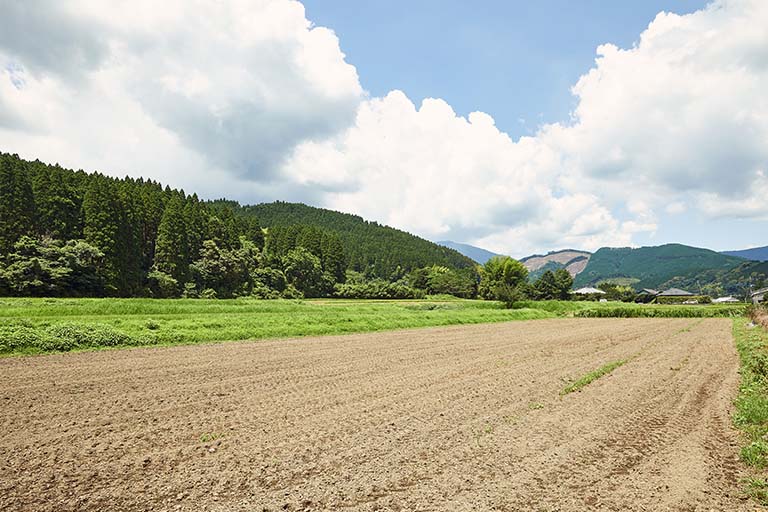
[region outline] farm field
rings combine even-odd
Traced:
[[[520,303],[518,309],[504,309],[500,302],[434,297],[426,300],[353,300],[331,299],[305,300],[280,300],[124,299],[0,298],[0,355],[78,350],[108,347],[182,344],[366,332],[403,328],[540,319],[562,316],[660,317],[673,316],[708,317],[744,315],[744,306],[677,306],[561,301],[529,301]]]
[[[612,319],[566,318],[269,341],[89,352],[0,360],[0,427],[0,509],[33,511],[98,510],[278,511],[290,510],[756,510],[742,495],[738,435],[731,424],[732,402],[737,392],[739,362],[732,336],[731,319]]]

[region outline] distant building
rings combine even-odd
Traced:
[[[654,297],[658,295],[659,295],[659,291],[652,289],[644,288],[637,293],[638,296],[650,296]]]
[[[663,297],[674,297],[693,296],[694,294],[687,291],[675,288],[671,288],[658,294],[658,296]]]
[[[717,298],[712,301],[714,303],[736,303],[740,302],[739,300],[731,296],[726,296],[728,297],[721,297]]]
[[[768,288],[763,288],[756,291],[751,294],[751,298],[753,303],[756,304],[764,302],[765,300],[766,295],[768,295]]]
[[[574,291],[573,293],[576,294],[580,295],[601,294],[605,294],[605,292],[599,289],[591,287],[585,287]]]

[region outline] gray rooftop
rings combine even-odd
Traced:
[[[695,295],[687,291],[676,288],[671,288],[669,289],[664,291],[659,294],[659,296],[692,296]]]

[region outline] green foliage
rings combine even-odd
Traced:
[[[353,283],[348,283],[336,285],[335,291],[334,295],[339,298],[354,299],[419,299],[425,296],[424,291],[398,283],[393,283],[380,279],[373,279],[375,280]]]
[[[300,246],[290,250],[282,259],[284,271],[288,284],[296,289],[302,297],[319,297],[327,295],[333,287],[334,282],[333,277],[329,274],[324,272],[319,258],[303,246]]]
[[[687,303],[691,304],[694,300],[698,304],[708,304],[712,303],[712,299],[708,296],[703,296],[693,295],[691,296],[660,296],[656,297],[656,303],[661,304],[682,304]]]
[[[189,269],[190,249],[187,234],[188,230],[185,220],[183,199],[179,195],[174,195],[165,207],[158,230],[156,242],[154,263],[155,273],[167,274],[178,283],[186,281]]]
[[[545,271],[537,281],[533,284],[533,290],[536,297],[540,300],[568,300],[570,297],[570,291],[573,284],[573,279],[568,271],[562,268],[553,271]]]
[[[174,298],[180,296],[179,281],[172,276],[163,272],[157,270],[153,270],[147,275],[148,286],[152,297],[159,298]]]
[[[528,272],[524,265],[518,261],[506,256],[496,256],[489,259],[480,269],[481,280],[478,290],[479,295],[484,298],[490,300],[497,300],[497,292],[500,286],[509,287],[513,288],[527,280]]]
[[[500,301],[508,308],[517,308],[521,302],[527,300],[531,295],[531,286],[526,283],[522,282],[514,286],[502,283],[498,284],[493,294],[498,298],[496,299]]]
[[[15,156],[0,154],[0,255],[12,249],[13,245],[23,236],[30,236],[34,234],[35,206],[30,177],[27,171],[27,162],[22,161]]]
[[[635,288],[668,288],[672,287],[687,288],[698,291],[698,281],[703,284],[716,281],[715,277],[726,273],[745,263],[743,259],[718,253],[710,250],[691,247],[678,244],[669,244],[656,247],[626,248],[603,248],[594,253],[583,272],[576,276],[575,284],[577,288],[614,278],[637,278]]]
[[[584,309],[573,312],[573,316],[587,318],[636,318],[640,317],[655,318],[694,318],[735,317],[742,316],[744,312],[744,306],[724,306],[720,307],[710,306],[683,306],[645,305],[640,304],[636,305],[596,307],[589,309]]]
[[[296,203],[276,202],[274,203],[240,207],[236,210],[239,215],[254,216],[272,233],[276,228],[297,225],[308,225],[315,226],[338,236],[344,248],[347,268],[364,273],[369,272],[369,277],[388,279],[399,265],[405,272],[418,268],[434,265],[440,265],[455,269],[473,267],[475,262],[455,251],[399,230],[364,220],[358,216],[318,208]],[[267,245],[271,245],[268,236]]]
[[[198,289],[203,290],[201,297],[210,297],[213,291],[216,297],[229,298],[248,293],[248,262],[236,251],[220,248],[214,240],[204,240],[200,258],[189,267],[192,281],[196,283]]]
[[[71,240],[65,244],[61,241],[49,239],[36,239],[24,236],[14,244],[12,251],[6,258],[6,264],[0,268],[0,282],[8,292],[22,296],[95,296],[102,292],[104,284],[99,272],[104,255],[97,249],[81,240]]]
[[[172,344],[365,332],[389,329],[550,318],[555,315],[544,311],[528,309],[506,310],[491,302],[454,299],[450,301],[375,301],[332,299],[297,301],[276,300],[268,301],[243,298],[231,300],[181,299],[7,299],[0,299],[0,353],[33,353],[91,348],[102,346],[128,346],[152,344]],[[51,333],[63,336],[57,345]]]
[[[741,458],[748,465],[758,470],[764,470],[768,465],[768,330],[753,324],[748,325],[742,318],[733,320],[733,332],[741,362],[740,374],[741,378],[739,393],[735,403],[736,409],[733,419],[736,426],[744,432],[745,442],[741,450]],[[768,492],[764,478],[752,478],[748,490],[755,499],[768,503]],[[751,316],[759,315],[760,311],[750,307]]]
[[[633,302],[637,299],[637,294],[631,286],[622,285],[611,282],[604,282],[598,285],[599,289],[606,293],[601,297],[610,301]]]
[[[49,326],[31,327],[13,323],[0,325],[0,353],[19,352],[41,352],[68,351],[77,349],[141,345],[153,342],[153,338],[148,336],[140,337],[133,337],[109,325],[96,323],[63,322]]]
[[[449,295],[462,298],[474,298],[477,294],[479,275],[475,268],[471,268],[455,270],[444,266],[432,265],[432,266],[416,269],[412,271],[407,275],[405,280],[411,287],[421,290],[430,295]]]
[[[579,391],[594,381],[604,376],[609,374],[616,369],[626,364],[628,360],[618,360],[606,364],[599,368],[584,375],[567,386],[561,391],[560,395],[565,395],[574,392]]]

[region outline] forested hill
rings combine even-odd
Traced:
[[[150,180],[127,178],[120,179],[22,159],[15,155],[0,153],[0,295],[63,296],[222,296],[323,296],[332,294],[335,286],[345,281],[347,269],[359,270],[368,278],[400,279],[409,270],[434,265],[457,269],[473,267],[472,261],[456,252],[398,230],[365,221],[359,217],[296,204],[280,203],[242,207],[235,202],[223,200],[208,202]]]
[[[750,281],[762,281],[765,277],[762,268],[758,268],[754,262],[746,262],[741,258],[725,255],[706,249],[692,247],[679,244],[668,244],[655,247],[627,248],[602,248],[593,254],[584,270],[575,277],[575,287],[591,285],[608,280],[631,285],[636,289],[677,287],[688,288],[711,285],[719,287],[709,293],[736,292],[748,286]]]
[[[236,207],[236,214],[258,219],[259,223],[267,228],[294,225],[312,225],[336,234],[342,241],[349,266],[353,270],[371,273],[377,277],[388,278],[400,267],[404,271],[432,265],[439,265],[451,268],[469,268],[476,265],[471,259],[454,250],[434,243],[403,231],[366,220],[358,216],[310,206],[304,204],[283,202],[278,202]]]

